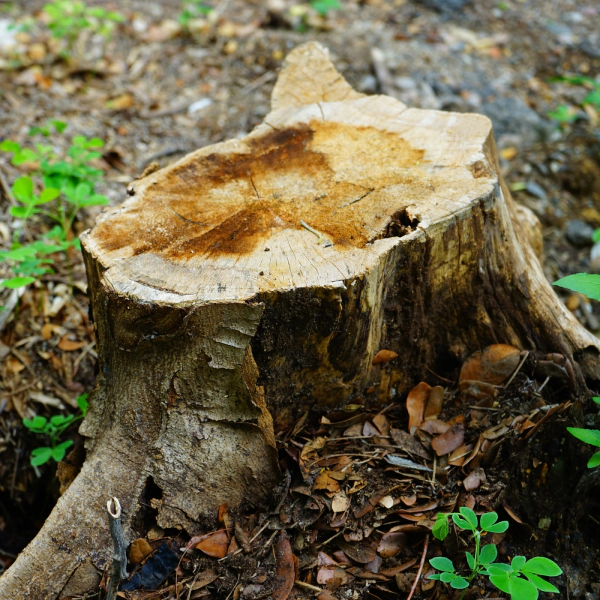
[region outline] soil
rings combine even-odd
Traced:
[[[54,118],[68,123],[67,135],[53,137],[50,143],[63,153],[74,134],[106,140],[99,166],[107,172],[101,191],[115,204],[126,199],[125,185],[154,163],[163,167],[196,148],[246,134],[268,114],[270,92],[285,54],[294,46],[314,38],[329,47],[337,68],[355,88],[367,94],[388,93],[411,106],[487,114],[493,120],[503,174],[518,200],[533,210],[543,223],[544,267],[550,282],[573,272],[600,270],[590,254],[592,229],[600,226],[600,138],[597,112],[580,109],[585,88],[548,80],[554,76],[576,74],[598,79],[600,68],[599,8],[595,2],[520,0],[470,2],[463,0],[342,0],[342,8],[321,18],[314,13],[298,17],[290,0],[212,2],[215,12],[186,33],[176,21],[182,7],[178,1],[129,1],[96,3],[119,12],[126,18],[109,41],[84,35],[68,59],[43,27],[42,1],[0,2],[0,138],[29,144],[28,129]],[[418,462],[437,472],[401,469],[385,461],[391,441],[373,424],[375,415],[352,398],[339,414],[307,414],[306,421],[278,434],[281,465],[291,478],[272,508],[247,508],[222,517],[230,540],[245,537],[231,534],[233,521],[249,538],[265,527],[248,548],[220,562],[198,550],[180,551],[189,542],[172,532],[147,532],[152,515],[139,527],[155,552],[164,543],[175,550],[180,566],[159,585],[165,592],[127,592],[129,598],[168,598],[177,595],[176,580],[186,585],[212,571],[217,577],[187,597],[226,598],[268,598],[285,578],[278,577],[287,541],[299,562],[295,578],[313,588],[296,585],[289,598],[309,598],[328,586],[335,598],[390,598],[409,592],[422,555],[427,526],[438,512],[470,504],[479,512],[496,510],[511,523],[509,532],[499,543],[501,557],[544,555],[553,558],[567,574],[555,580],[563,598],[600,598],[598,473],[585,467],[591,449],[565,433],[566,425],[600,426],[597,408],[589,399],[572,398],[567,381],[538,371],[539,357],[529,357],[512,381],[476,419],[456,385],[459,371],[427,375],[428,384],[445,386],[443,421],[466,416],[466,443],[475,443],[480,434],[508,421],[492,454],[480,458],[487,480],[470,493],[461,484],[470,471],[467,465],[438,469],[429,457]],[[66,263],[28,289],[0,331],[0,571],[7,567],[40,527],[60,492],[53,463],[32,469],[28,455],[41,441],[24,429],[21,419],[76,410],[75,397],[93,388],[96,368],[92,329],[88,321],[84,266],[74,254],[70,272]],[[354,493],[346,521],[334,528],[331,491],[313,488],[322,472],[345,468],[333,454],[352,457],[352,475],[340,479],[346,492],[362,480],[366,485]],[[401,551],[377,565],[334,554],[345,544],[368,546],[395,525],[409,526]],[[579,295],[563,294],[568,307],[594,334],[600,332],[600,307]],[[431,571],[426,563],[415,598],[451,598],[450,589],[423,579]],[[383,412],[391,427],[407,432],[408,423],[403,397]],[[562,103],[577,107],[579,120],[561,127],[547,115]],[[0,241],[8,248],[12,233],[7,201],[0,192]],[[378,504],[361,518],[356,515],[369,499],[392,488],[393,509]],[[327,583],[319,583],[320,561],[350,562]],[[0,172],[9,184],[24,173],[0,154]],[[315,451],[309,468],[301,455],[307,444],[325,436],[328,443]],[[73,226],[77,234],[92,225],[98,210],[90,208]],[[428,557],[455,552],[448,540],[444,547],[429,536]],[[419,513],[394,514],[399,506],[409,510],[413,494],[418,506],[437,505]],[[15,36],[4,27],[16,22],[24,26],[11,49],[4,40]],[[352,425],[366,427],[364,437],[343,434]],[[395,575],[378,574],[415,560]],[[80,444],[74,426],[68,435]],[[495,598],[495,587],[481,592]],[[27,16],[38,20],[27,27]]]

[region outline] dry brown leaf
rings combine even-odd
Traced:
[[[370,423],[366,420],[363,426],[362,435],[368,437],[377,436],[381,435],[379,431]]]
[[[445,391],[442,386],[436,386],[431,389],[428,401],[425,409],[424,416],[425,420],[431,419],[435,419],[441,412],[443,405]]]
[[[385,364],[394,359],[399,355],[394,351],[382,349],[382,350],[378,351],[373,360],[373,365],[381,364]]]
[[[427,383],[421,382],[409,392],[406,402],[407,409],[409,416],[409,421],[408,428],[410,433],[412,433],[413,429],[420,426],[422,424],[424,415],[425,407],[430,394],[431,388]]]
[[[408,496],[401,496],[400,499],[404,504],[408,506],[412,506],[416,503],[417,499],[417,496],[414,492],[412,495]]]
[[[377,502],[383,507],[389,509],[393,507],[394,505],[394,500],[392,496],[390,495],[385,495]]]
[[[364,564],[370,563],[375,558],[376,554],[375,550],[371,546],[364,543],[349,543],[339,539],[338,544],[339,548],[352,560],[359,563]]]
[[[140,563],[152,552],[152,548],[146,539],[142,538],[138,538],[132,542],[129,551],[129,560],[131,564],[136,565]]]
[[[300,457],[303,460],[307,460],[311,455],[324,447],[326,442],[327,442],[327,438],[323,437],[318,437],[308,442],[308,443],[303,446]]]
[[[336,494],[332,500],[332,511],[335,513],[344,512],[349,508],[350,504],[350,500],[346,494],[342,490]]]
[[[373,418],[373,422],[380,432],[382,436],[389,436],[390,434],[391,426],[389,421],[385,415],[379,414]]]
[[[464,440],[464,424],[460,422],[454,425],[445,433],[433,439],[431,445],[438,456],[443,456],[452,452],[462,445]]]
[[[274,588],[271,594],[272,600],[287,600],[288,597],[294,585],[295,579],[295,571],[294,558],[289,540],[287,534],[281,530],[275,549],[276,574],[274,582]]]
[[[404,431],[396,429],[391,429],[390,433],[395,444],[413,456],[419,456],[427,459],[431,456],[429,453],[416,438]]]
[[[473,444],[463,445],[458,448],[451,453],[448,459],[449,464],[456,466],[462,466],[467,456],[473,448]]]
[[[433,435],[439,435],[445,433],[451,428],[451,425],[442,421],[438,419],[433,418],[424,422],[420,427],[420,429],[429,433]]]
[[[195,548],[212,557],[217,558],[222,558],[226,556],[229,544],[229,540],[226,531],[220,530],[206,537],[195,545]]]
[[[338,564],[330,557],[324,552],[320,551],[318,552],[317,561],[317,565],[320,566],[335,566]]]
[[[417,558],[411,560],[398,566],[383,570],[379,571],[383,575],[392,577],[399,573],[403,572],[413,566],[417,562]]]
[[[320,593],[317,597],[317,600],[337,600],[335,596],[328,590],[324,590],[324,591]]]
[[[521,357],[519,349],[513,346],[505,344],[494,344],[486,348],[482,351],[476,352],[463,364],[458,381],[473,380],[489,383],[493,385],[500,385],[511,376],[519,364]]]
[[[352,494],[357,492],[364,488],[367,484],[367,480],[362,478],[356,481],[355,481],[351,489],[346,493],[351,494]]]
[[[473,491],[479,488],[482,484],[486,482],[486,474],[482,468],[477,468],[472,471],[463,481],[463,485],[466,491]]]
[[[399,532],[387,532],[382,538],[378,546],[377,551],[383,558],[387,558],[392,557],[399,553],[407,544],[408,538],[406,534]],[[394,573],[390,575],[396,574]]]
[[[338,492],[340,489],[339,483],[329,475],[331,474],[327,471],[323,471],[316,479],[313,485],[313,490],[325,490],[331,492]]]
[[[86,343],[82,341],[75,341],[68,339],[67,335],[63,336],[58,344],[58,348],[64,351],[74,351],[82,348]]]
[[[362,435],[363,428],[362,424],[358,423],[357,423],[346,429],[343,434],[346,437],[357,437]]]
[[[459,389],[463,397],[471,398],[476,401],[480,401],[497,398],[498,393],[498,389],[491,384],[479,381],[469,380],[465,380],[459,383]]]

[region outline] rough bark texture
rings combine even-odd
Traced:
[[[194,531],[200,523],[214,517],[218,504],[265,500],[278,476],[271,416],[285,424],[307,408],[338,405],[375,388],[366,400],[381,404],[408,390],[430,370],[445,371],[473,351],[498,342],[563,354],[574,362],[577,386],[583,391],[586,377],[598,378],[599,341],[583,329],[565,309],[545,279],[525,229],[535,232],[536,224],[518,213],[500,177],[490,121],[484,116],[411,109],[387,96],[366,97],[353,91],[334,68],[322,46],[310,43],[292,52],[273,92],[273,112],[244,140],[234,140],[199,150],[169,167],[133,183],[126,203],[103,214],[94,229],[82,235],[102,372],[81,432],[88,438],[86,463],[36,538],[0,580],[0,598],[51,598],[89,586],[94,567],[106,564],[112,552],[104,510],[108,497],[119,497],[126,535],[141,527],[144,501],[157,509],[157,524]],[[374,356],[381,347],[396,351],[399,358],[387,365],[372,365]]]

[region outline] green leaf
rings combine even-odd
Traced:
[[[34,186],[33,185],[33,181],[28,177],[19,177],[15,182],[12,187],[12,191],[15,197],[18,200],[24,203],[28,203],[32,200]]]
[[[508,581],[509,583],[509,593],[511,596],[512,600],[537,600],[539,593],[535,585],[524,579],[517,577],[509,577]]]
[[[591,430],[580,428],[567,427],[567,429],[573,436],[586,443],[596,446],[600,447],[600,430]]]
[[[458,576],[450,583],[450,586],[455,589],[466,589],[469,585],[469,583],[465,578]]]
[[[427,577],[427,579],[431,580],[435,580],[437,581],[441,579],[441,574],[432,574]]]
[[[443,572],[440,576],[440,580],[445,583],[450,583],[455,580],[458,576],[453,572]]]
[[[489,512],[484,514],[480,517],[480,528],[487,531],[489,527],[494,525],[497,521],[498,517],[497,513],[493,512]]]
[[[492,575],[498,575],[498,576],[513,572],[512,566],[507,564],[501,563],[494,563],[496,564],[486,566],[488,572]]]
[[[65,455],[68,448],[73,445],[74,442],[72,440],[68,440],[64,442],[55,446],[52,452],[52,458],[57,462],[63,459]]]
[[[521,571],[526,562],[526,557],[518,555],[514,556],[511,562],[511,565],[514,571]]]
[[[449,572],[454,572],[455,568],[451,560],[445,557],[436,557],[429,560],[430,564],[436,569],[440,571]]]
[[[562,123],[569,123],[574,121],[578,118],[578,114],[577,110],[571,107],[564,105],[559,105],[556,110],[547,113],[549,117]]]
[[[448,523],[448,515],[443,513],[437,513],[436,520],[432,529],[432,533],[435,538],[441,541],[445,539],[448,534],[449,530]]]
[[[460,514],[467,520],[473,529],[477,529],[478,523],[478,519],[476,515],[473,510],[464,506],[459,509]]]
[[[4,253],[4,258],[10,260],[21,261],[27,258],[35,256],[37,251],[33,244],[32,245],[24,246],[15,249]]]
[[[10,214],[15,217],[21,219],[25,219],[32,214],[39,212],[38,210],[27,207],[21,206],[10,206]]]
[[[596,452],[590,459],[587,464],[588,469],[589,468],[594,468],[600,465],[600,452]]]
[[[534,557],[525,563],[522,568],[522,571],[539,575],[552,576],[557,576],[562,574],[561,568],[553,561],[545,557]]]
[[[52,417],[51,416],[50,423],[56,427],[58,427],[71,423],[75,416],[71,415],[65,416],[61,415],[56,415]]]
[[[33,450],[31,454],[30,464],[33,466],[39,466],[49,461],[51,457],[53,452],[52,448],[46,447],[40,447]]]
[[[455,524],[460,528],[466,530],[473,530],[473,529],[470,523],[465,519],[456,514],[452,514],[452,518]]]
[[[4,140],[4,141],[0,143],[0,150],[7,152],[15,153],[19,152],[21,148],[19,144],[13,141],[9,140]]]
[[[600,107],[600,88],[595,89],[585,96],[582,102],[584,104],[591,104],[596,107]]]
[[[528,580],[536,586],[540,591],[552,593],[559,593],[559,590],[553,585],[547,581],[536,575],[529,573],[524,573]]]
[[[36,281],[36,279],[32,277],[16,277],[6,280],[5,280],[0,283],[0,287],[4,287],[10,289],[14,289],[26,286]]]
[[[554,285],[568,289],[577,292],[581,293],[593,299],[598,300],[600,299],[600,275],[583,273],[579,273],[571,275],[554,282]]]
[[[88,409],[88,403],[87,399],[88,395],[89,394],[85,393],[77,397],[77,403],[84,417],[87,413]]]
[[[592,399],[595,403],[600,404],[600,397],[598,396],[594,396],[596,397],[592,397]]]
[[[493,544],[487,544],[481,549],[479,558],[481,563],[486,565],[494,562],[497,557],[497,547]]]
[[[505,532],[508,528],[510,524],[506,521],[501,521],[487,528],[486,531],[493,533],[501,533]]]
[[[23,424],[29,429],[43,429],[47,423],[47,419],[42,416],[35,416],[32,420],[24,419]]]
[[[600,228],[596,228],[593,233],[592,240],[593,242],[597,242],[600,241]]]
[[[57,198],[60,194],[60,190],[53,188],[45,188],[41,193],[37,204],[47,203]]]
[[[491,583],[503,592],[506,593],[510,593],[509,576],[505,572],[500,574],[492,574],[489,578]],[[487,570],[490,571],[490,569]]]
[[[475,570],[475,559],[473,555],[469,552],[466,552],[466,559],[469,567],[473,570]]]
[[[57,133],[62,133],[67,127],[67,123],[59,120],[51,120],[50,123],[52,124],[55,129]]]

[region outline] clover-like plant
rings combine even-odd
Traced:
[[[488,533],[502,533],[508,529],[508,521],[498,521],[498,515],[494,512],[484,513],[480,518],[469,508],[461,507],[458,513],[438,514],[432,532],[437,539],[443,541],[449,533],[448,517],[451,517],[455,525],[462,530],[469,531],[475,540],[475,553],[466,552],[466,560],[471,572],[463,575],[458,573],[452,561],[445,557],[435,557],[429,561],[432,567],[442,572],[429,576],[429,579],[436,580],[449,584],[452,588],[466,590],[474,578],[480,575],[487,576],[492,584],[502,591],[510,595],[512,600],[537,600],[539,591],[558,593],[558,589],[540,576],[557,576],[563,573],[560,567],[551,560],[543,557],[536,557],[528,560],[523,556],[514,556],[510,564],[496,563],[497,549],[494,544],[481,545],[482,536]]]
[[[73,445],[73,441],[69,440],[59,443],[59,439],[64,432],[69,426],[85,417],[88,407],[87,398],[88,394],[82,394],[77,399],[77,403],[80,409],[80,414],[76,415],[72,414],[66,416],[60,415],[56,415],[48,419],[42,416],[37,416],[32,419],[23,419],[23,425],[33,433],[48,436],[50,445],[36,448],[32,451],[30,462],[32,466],[39,466],[48,462],[51,458],[57,463],[64,458],[67,449]]]

